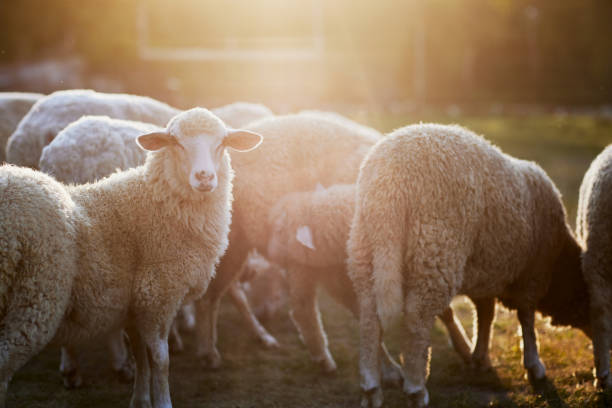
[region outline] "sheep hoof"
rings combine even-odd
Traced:
[[[604,390],[611,389],[612,389],[612,378],[609,374],[602,377],[597,377],[595,381],[595,385],[596,387]]]
[[[266,334],[260,338],[261,342],[263,343],[266,348],[278,348],[281,346],[280,345],[276,339],[272,336],[270,334]]]
[[[376,387],[366,391],[362,391],[361,404],[361,408],[380,408],[383,403],[383,395],[381,387]]]
[[[531,367],[527,367],[527,374],[528,380],[532,383],[534,383],[542,381],[546,376],[546,370],[544,365],[541,361],[537,361],[535,365]]]
[[[214,369],[219,368],[222,364],[222,359],[220,354],[216,349],[212,351],[205,353],[198,353],[198,356],[202,362],[202,364],[206,367]]]
[[[416,393],[407,394],[409,401],[410,406],[416,408],[420,408],[428,406],[429,402],[429,395],[427,390],[424,386],[420,391],[414,392]]]
[[[61,372],[63,379],[63,384],[66,389],[74,389],[79,388],[83,385],[83,381],[81,376],[78,370],[74,369],[67,372]]]

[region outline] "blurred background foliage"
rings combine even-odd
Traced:
[[[96,76],[109,79],[110,88],[149,94],[182,105],[200,102],[221,103],[237,99],[255,99],[272,105],[281,99],[291,105],[343,102],[380,106],[406,101],[418,104],[459,104],[524,103],[546,105],[589,105],[610,103],[612,95],[612,0],[377,0],[148,0],[1,0],[0,5],[0,66],[12,68],[43,59],[77,57],[82,64],[85,77]],[[144,15],[147,21],[146,43],[158,47],[193,47],[221,49],[255,49],[289,38],[296,40],[291,45],[313,43],[313,25],[319,25],[324,45],[322,53],[315,58],[300,60],[284,59],[184,61],[142,59],[138,29]],[[15,85],[6,79],[0,86],[6,89]],[[51,84],[48,88],[62,88],[61,84]]]

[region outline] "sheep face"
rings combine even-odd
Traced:
[[[256,133],[244,130],[229,128],[218,118],[206,109],[196,108],[181,113],[172,119],[164,132],[156,132],[138,137],[137,142],[144,150],[155,151],[165,148],[173,149],[178,164],[192,189],[199,192],[213,192],[217,186],[217,172],[224,157],[226,147],[245,152],[254,149],[261,143],[262,137]]]

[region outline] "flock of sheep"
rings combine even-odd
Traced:
[[[534,323],[536,311],[552,318],[552,323],[580,328],[592,339],[597,383],[611,388],[610,353],[612,337],[612,145],[594,160],[581,185],[576,236],[568,227],[565,209],[554,183],[537,164],[510,157],[478,135],[458,126],[423,124],[407,126],[385,135],[334,113],[311,111],[277,117],[260,104],[235,103],[209,111],[200,107],[183,111],[146,97],[73,90],[48,94],[0,93],[0,144],[0,160],[11,164],[0,165],[0,407],[4,408],[9,383],[15,372],[53,340],[62,345],[61,372],[68,388],[82,384],[76,353],[97,339],[106,338],[114,371],[135,382],[130,407],[171,407],[168,379],[170,346],[182,348],[176,315],[195,325],[198,358],[214,368],[223,362],[215,344],[220,298],[228,292],[252,331],[267,346],[279,345],[253,314],[272,314],[283,291],[289,294],[292,318],[313,360],[327,373],[337,369],[329,350],[315,295],[319,285],[360,320],[361,406],[378,408],[383,404],[382,382],[400,383],[413,406],[428,405],[426,382],[429,370],[430,334],[436,316],[445,324],[457,353],[469,364],[481,369],[490,368],[488,349],[496,299],[518,312],[524,344],[524,366],[533,380],[545,378],[545,366],[539,358]],[[449,304],[460,293],[472,298],[477,312],[476,344],[472,347]],[[403,323],[402,366],[395,362],[382,342],[384,328],[399,318]],[[137,364],[132,374],[126,333]],[[243,276],[256,269],[254,279]]]

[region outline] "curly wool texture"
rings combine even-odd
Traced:
[[[590,311],[593,319],[593,339],[596,371],[599,380],[604,380],[604,385],[610,387],[609,347],[612,341],[612,328],[609,323],[612,313],[612,196],[612,145],[608,145],[595,159],[590,166],[583,179],[580,189],[577,217],[577,234],[584,248],[582,260],[583,273],[588,286],[591,297]]]
[[[563,269],[566,254],[574,266],[579,258],[579,249],[566,223],[564,209],[557,189],[542,169],[534,163],[516,159],[504,154],[482,138],[461,127],[430,124],[421,124],[401,128],[380,141],[370,152],[362,165],[359,177],[356,210],[348,244],[351,276],[359,291],[367,292],[371,279],[381,322],[388,322],[410,306],[404,306],[404,294],[408,291],[424,305],[429,303],[432,315],[441,313],[453,296],[462,293],[474,298],[497,297],[508,306],[535,305],[546,294],[556,269]],[[416,309],[415,314],[426,312]]]
[[[282,197],[274,206],[270,212],[268,217],[270,225],[274,226],[275,233],[271,237],[268,247],[268,253],[275,252],[284,257],[282,264],[295,264],[315,268],[324,268],[329,267],[343,270],[346,258],[346,245],[354,210],[356,188],[354,184],[339,184],[315,191],[290,193]],[[309,248],[299,241],[297,237],[297,231],[305,225],[312,234],[314,249]]]
[[[0,92],[0,165],[5,159],[5,153],[7,141],[21,120],[28,112],[37,100],[45,95],[34,93],[12,92]]]
[[[109,175],[118,170],[124,170],[143,164],[147,154],[135,143],[137,137],[144,134],[163,130],[153,124],[117,119],[113,119],[103,116],[85,116],[64,128],[52,142],[43,149],[39,165],[40,170],[53,176],[56,180],[66,183],[82,184],[95,181]]]
[[[223,155],[217,173],[219,186],[211,193],[194,192],[184,174],[184,154],[179,146],[171,146],[149,154],[143,166],[117,173],[95,183],[68,187],[68,191],[76,209],[70,219],[78,233],[71,246],[79,253],[74,259],[78,265],[66,273],[72,273],[72,292],[62,322],[56,333],[58,341],[70,345],[78,345],[90,339],[115,330],[129,323],[145,333],[166,333],[180,305],[202,295],[214,273],[214,266],[227,247],[230,219],[232,173],[227,153]],[[178,133],[183,121],[197,122],[216,129],[224,123],[203,108],[181,113],[168,124],[168,131]],[[35,225],[45,225],[46,220],[37,215]],[[36,226],[25,227],[26,232],[39,233]],[[50,178],[37,172],[29,172],[38,177]],[[55,240],[51,239],[43,245],[52,245]],[[15,182],[9,178],[9,185]]]
[[[77,272],[77,258],[76,233],[73,221],[76,211],[75,203],[62,185],[47,175],[24,168],[6,165],[0,167],[0,406],[4,403],[6,387],[12,376],[31,356],[36,354],[51,340],[59,325],[69,302],[74,277]]]
[[[253,123],[245,128],[264,135],[266,141],[261,147],[247,155],[232,154],[233,167],[238,176],[234,184],[234,223],[238,225],[251,246],[263,252],[268,239],[268,212],[281,197],[289,192],[314,190],[318,184],[328,185],[354,182],[357,176],[359,165],[369,148],[379,141],[377,137],[355,126],[305,114],[296,114],[264,119]]]
[[[269,237],[268,212],[281,197],[289,192],[314,190],[318,184],[354,183],[358,173],[359,165],[367,152],[378,140],[377,136],[349,123],[341,123],[325,118],[302,114],[294,114],[261,119],[250,124],[244,128],[263,135],[265,142],[257,149],[244,155],[232,153],[232,165],[235,172],[233,213],[229,247],[218,268],[216,277],[197,306],[200,319],[198,323],[198,355],[215,360],[214,364],[220,364],[220,355],[214,346],[215,342],[214,316],[219,300],[238,276],[240,267],[253,247],[264,253]]]
[[[147,97],[124,94],[108,94],[100,93],[89,90],[67,90],[55,92],[40,99],[22,120],[8,141],[6,149],[6,157],[8,162],[22,166],[37,168],[43,148],[52,141],[61,130],[81,117],[87,115],[104,115],[114,118],[132,120],[163,126],[180,111],[166,104]]]

